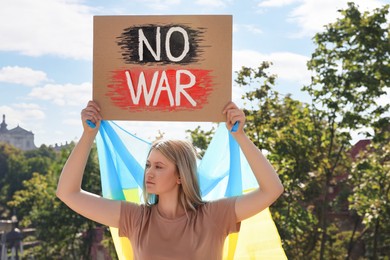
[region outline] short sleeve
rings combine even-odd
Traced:
[[[213,221],[221,230],[221,231],[227,235],[231,233],[236,233],[240,231],[241,222],[237,222],[237,217],[235,211],[235,205],[237,197],[231,197],[229,198],[225,198],[210,202],[207,203],[207,210],[210,217]]]
[[[137,204],[125,201],[121,201],[121,206],[120,215],[119,226],[118,235],[121,237],[130,237],[130,236],[134,231],[134,229],[138,226],[141,221],[143,208],[142,206]]]

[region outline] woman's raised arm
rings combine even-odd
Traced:
[[[84,172],[88,157],[93,143],[99,128],[102,117],[99,113],[100,109],[96,103],[92,101],[90,101],[85,109],[83,109],[81,115],[84,131],[79,141],[74,148],[65,165],[60,176],[57,188],[56,195],[60,199],[72,209],[76,212],[92,220],[111,227],[118,227],[120,214],[120,201],[109,200],[81,189],[81,185]],[[95,128],[89,127],[85,121],[89,120],[96,124]]]
[[[232,132],[232,134],[238,143],[248,162],[252,170],[259,185],[259,188],[249,193],[243,195],[238,198],[236,202],[235,209],[238,222],[246,219],[258,213],[272,204],[283,192],[283,186],[272,166],[261,152],[247,136],[244,131],[243,128],[245,124],[245,113],[237,107],[232,101],[225,108],[223,112],[226,114],[227,118],[226,125],[228,129],[232,128],[235,122],[240,121],[239,126],[236,132]]]

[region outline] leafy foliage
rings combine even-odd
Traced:
[[[353,187],[353,192],[350,197],[350,208],[355,211],[361,216],[364,227],[362,234],[358,239],[363,239],[366,243],[366,256],[375,259],[390,255],[390,227],[388,220],[390,213],[390,142],[384,143],[372,143],[363,151],[357,157],[353,165],[351,179],[351,183]]]
[[[45,154],[41,153],[41,148],[35,151],[25,152],[25,153],[7,144],[0,144],[0,185],[1,189],[0,194],[0,216],[4,218],[9,218],[11,214],[14,214],[13,210],[6,205],[6,202],[10,200],[16,191],[22,189],[22,185],[23,181],[31,178],[33,172],[46,172],[53,161],[54,151],[49,149],[48,148]]]
[[[93,240],[92,234],[98,225],[74,212],[63,203],[57,199],[55,194],[58,178],[62,168],[70,153],[72,146],[58,153],[46,147],[42,147],[38,150],[27,152],[24,159],[20,162],[34,166],[29,169],[39,169],[41,172],[33,172],[31,178],[22,181],[22,187],[13,194],[12,200],[8,201],[7,205],[12,208],[17,209],[16,211],[20,220],[19,224],[21,228],[31,227],[35,229],[35,232],[24,240],[39,242],[38,246],[33,247],[26,250],[26,255],[33,255],[39,259],[88,259],[90,254],[90,250]],[[96,148],[91,151],[86,167],[85,176],[82,187],[87,190],[99,194],[100,190],[100,176]],[[39,157],[43,160],[34,160]],[[110,246],[109,242],[106,246]]]
[[[288,95],[283,97],[271,87],[275,83],[274,75],[268,75],[266,71],[271,64],[264,61],[257,69],[245,68],[238,72],[237,83],[244,87],[250,87],[243,98],[252,108],[245,110],[248,120],[245,131],[258,147],[266,152],[268,158],[279,174],[285,188],[284,194],[272,207],[273,216],[278,227],[288,258],[303,258],[311,255],[315,258],[317,242],[321,231],[322,212],[324,207],[323,202],[323,191],[328,189],[330,182],[330,176],[328,172],[337,170],[338,174],[344,173],[345,168],[337,164],[344,155],[339,153],[338,157],[331,157],[340,150],[340,146],[333,143],[330,138],[346,136],[338,132],[335,125],[333,133],[328,130],[328,124],[325,114],[309,105],[293,99]],[[253,84],[257,85],[253,89]],[[347,164],[348,160],[343,160]]]
[[[328,156],[334,163],[324,167],[326,174],[325,187],[329,187],[330,183],[335,176],[335,171],[341,162],[340,157],[344,152],[345,146],[350,139],[348,131],[366,128],[374,130],[373,142],[383,141],[388,142],[387,134],[389,130],[389,103],[378,103],[379,98],[384,96],[389,89],[390,83],[390,55],[389,32],[390,26],[387,20],[387,16],[389,12],[389,5],[376,9],[371,13],[367,12],[361,13],[355,3],[349,3],[347,9],[339,11],[343,16],[335,22],[326,26],[326,30],[315,35],[314,42],[317,46],[307,67],[313,71],[312,83],[304,88],[313,98],[314,104],[327,119],[330,136],[326,138],[330,143]],[[323,199],[322,222],[321,226],[322,232],[320,251],[320,259],[324,259],[327,250],[328,230],[329,223],[326,216],[331,210],[328,191],[324,188]],[[342,143],[341,149],[335,153],[333,148],[336,143]],[[336,125],[344,131],[340,134],[336,130]],[[369,182],[370,186],[375,184]]]
[[[356,129],[372,124],[381,117],[389,110],[390,104],[377,104],[378,98],[385,95],[390,85],[390,55],[389,32],[390,26],[386,17],[389,12],[389,5],[374,10],[372,14],[367,12],[361,13],[356,5],[350,1],[347,9],[339,11],[344,16],[333,23],[326,26],[326,31],[315,35],[314,42],[317,46],[307,67],[314,72],[311,85],[303,88],[312,95],[313,99],[333,116],[338,116],[340,126],[351,129]]]
[[[210,131],[205,131],[200,128],[200,126],[193,130],[186,130],[186,132],[190,134],[190,137],[195,148],[197,148],[199,157],[203,156],[212,138],[215,131],[215,130],[214,126]]]

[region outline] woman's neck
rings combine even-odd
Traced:
[[[162,216],[169,219],[174,219],[182,216],[186,213],[183,207],[177,198],[175,199],[171,198],[167,198],[163,196],[159,196],[159,200],[157,204],[157,209]]]

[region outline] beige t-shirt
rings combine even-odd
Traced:
[[[236,222],[235,205],[236,197],[232,197],[206,203],[198,207],[196,212],[189,211],[188,216],[184,215],[176,219],[168,219],[160,215],[155,205],[150,207],[122,201],[121,205],[121,209],[119,229],[119,236],[129,237],[134,253],[135,260],[191,260],[203,260],[210,259],[215,260],[222,259],[222,252],[225,239],[228,234],[238,232],[241,224]]]

